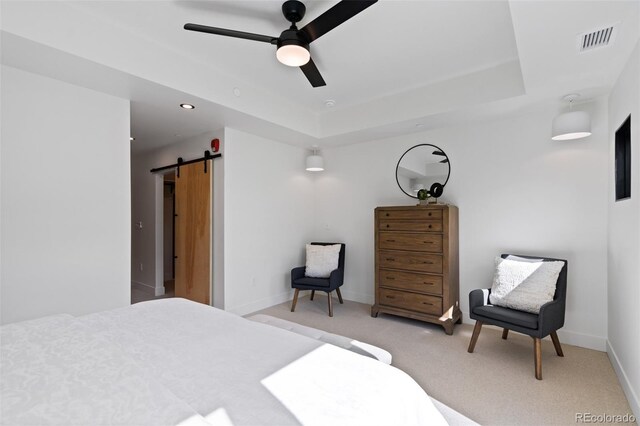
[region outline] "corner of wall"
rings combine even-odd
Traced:
[[[640,400],[637,393],[634,388],[630,379],[622,365],[615,351],[607,339],[606,346],[606,351],[625,394],[636,419],[640,419]]]

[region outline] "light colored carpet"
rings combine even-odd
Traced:
[[[511,332],[507,341],[501,339],[501,329],[484,326],[473,354],[466,352],[473,327],[467,324],[457,325],[453,336],[447,336],[441,327],[408,319],[380,314],[378,318],[371,318],[369,305],[348,301],[342,306],[334,298],[334,318],[327,317],[327,298],[317,293],[314,302],[306,297],[300,298],[294,313],[290,313],[290,303],[280,304],[258,312],[352,338],[379,346],[391,352],[393,356],[393,365],[407,372],[433,397],[482,425],[547,425],[576,424],[576,413],[623,415],[632,413],[606,353],[563,344],[564,358],[558,357],[549,338],[543,341],[542,354],[543,381],[534,378],[533,341],[530,337]]]

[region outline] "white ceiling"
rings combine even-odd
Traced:
[[[298,68],[289,68],[276,61],[274,45],[186,31],[181,27],[188,22],[277,36],[288,25],[280,11],[281,1],[82,1],[30,2],[2,0],[3,63],[132,99],[132,125],[138,150],[166,144],[224,125],[243,127],[293,144],[340,144],[421,130],[416,124],[432,127],[471,117],[487,117],[487,111],[505,114],[529,104],[552,100],[559,108],[562,95],[578,91],[587,99],[607,93],[639,39],[639,1],[380,1],[311,44],[312,55],[328,86],[313,89]],[[581,54],[576,50],[576,34],[616,23],[619,32],[612,46]],[[300,27],[330,8],[336,1],[306,1],[307,13]],[[177,109],[176,102],[193,101],[199,108],[190,112]],[[325,108],[326,99],[336,100],[335,108]]]

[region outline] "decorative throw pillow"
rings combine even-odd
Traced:
[[[505,259],[517,261],[524,262],[536,263],[543,262],[543,259],[535,258],[530,258],[522,257],[514,255],[508,255]]]
[[[542,262],[529,259],[515,260],[511,258],[504,259],[497,257],[495,261],[496,269],[490,296],[490,302],[495,305],[537,314],[541,306],[553,300],[556,288],[556,283],[564,262],[558,261]]]
[[[328,278],[333,270],[338,268],[341,244],[329,245],[325,246],[321,245],[316,245],[306,244],[306,263],[305,276],[316,278]]]

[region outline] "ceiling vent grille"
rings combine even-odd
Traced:
[[[584,52],[598,48],[607,46],[613,43],[617,31],[614,25],[594,31],[578,35],[578,48],[580,52]]]

